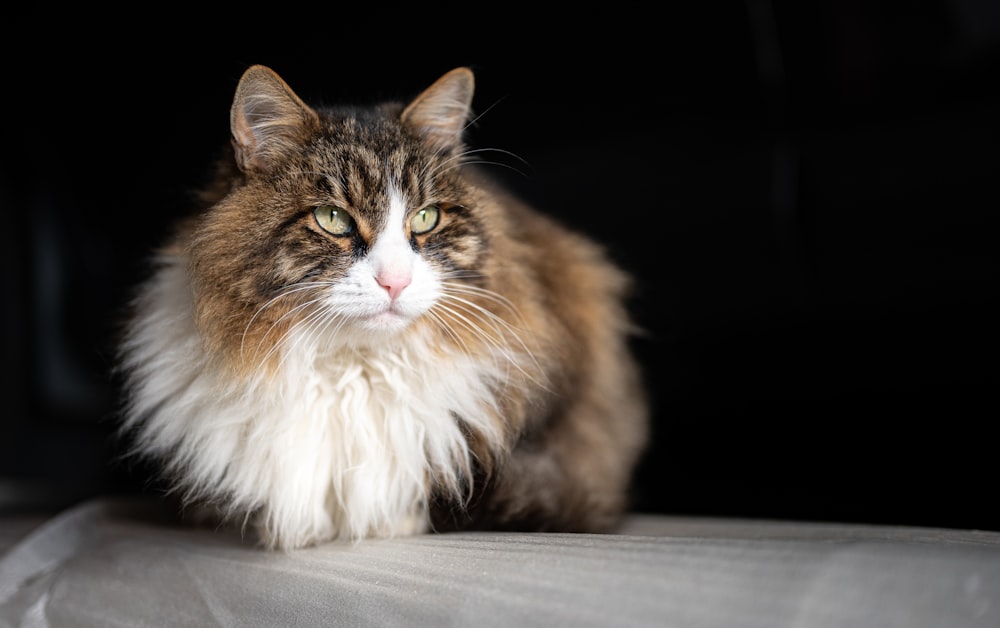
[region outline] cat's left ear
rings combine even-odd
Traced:
[[[267,171],[285,155],[291,153],[318,123],[318,115],[299,98],[278,74],[269,68],[261,65],[253,65],[245,71],[237,87],[230,113],[232,140],[238,166],[245,172],[251,170]]]
[[[447,151],[453,149],[461,144],[462,136],[470,111],[474,90],[474,74],[468,67],[458,67],[446,73],[414,99],[404,110],[401,115],[402,122],[411,128],[438,150]]]

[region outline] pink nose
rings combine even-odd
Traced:
[[[401,293],[412,281],[412,276],[407,273],[380,273],[376,278],[379,284],[387,290],[391,300],[395,300]]]

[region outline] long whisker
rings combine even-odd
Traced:
[[[521,347],[523,354],[527,356],[536,367],[540,366],[534,353],[522,339],[517,329],[501,317],[487,309],[473,302],[445,291],[444,300],[433,307],[446,313],[458,323],[470,330],[499,352],[505,359],[530,380],[545,388],[547,387],[524,368],[512,348],[502,339],[512,339]],[[484,325],[492,330],[496,336],[490,334]]]
[[[302,310],[307,308],[316,303],[319,299],[314,299],[305,301],[288,310],[272,323],[262,336],[254,350],[254,355],[257,355],[261,348],[267,336],[287,318],[297,313]],[[280,336],[277,341],[279,344],[281,340]],[[287,334],[287,329],[283,334]]]
[[[471,355],[471,351],[468,345],[462,337],[455,332],[447,319],[438,312],[432,309],[427,314],[440,323],[441,327],[463,350],[467,355]]]
[[[439,169],[436,173],[439,171],[446,171],[459,166],[472,165],[493,165],[503,167],[513,171],[527,179],[528,175],[525,172],[514,166],[497,161],[485,160],[472,160],[470,161],[464,161],[460,164],[455,164],[445,169]]]
[[[263,312],[274,305],[279,301],[296,293],[313,289],[318,285],[314,283],[296,283],[285,287],[285,289],[258,308],[245,327],[241,339],[240,354],[244,355],[246,337],[253,324]]]
[[[282,332],[258,363],[258,368],[262,368],[270,359],[274,354],[282,348],[288,339],[297,329],[317,315],[315,310],[314,310]],[[279,321],[290,315],[307,308],[314,306],[322,300],[319,297],[300,304],[288,312],[282,315]],[[268,333],[278,324],[277,320],[274,325],[269,328]],[[285,360],[283,357],[281,363]]]
[[[474,117],[468,121],[463,128],[463,131],[467,130],[479,122],[479,120],[483,117],[495,107],[499,105],[504,99],[500,98]]]
[[[312,331],[322,324],[331,306],[325,305],[311,311],[308,315],[295,323],[282,338],[280,344],[275,344],[275,349],[280,348],[284,349],[289,335],[293,338],[293,342],[288,351],[283,351],[278,366],[279,370],[296,348],[304,343],[309,343],[311,350],[315,350],[315,346],[320,341]],[[292,332],[301,332],[296,333],[292,337]]]
[[[445,296],[453,300],[460,300],[467,305],[480,311],[487,316],[495,320],[511,331],[517,336],[517,331],[527,331],[526,322],[517,307],[506,297],[494,291],[469,284],[450,281],[445,281],[443,284]],[[474,302],[462,298],[457,295],[470,296],[496,304],[506,310],[518,324],[518,326],[486,308]],[[459,277],[459,273],[454,273],[448,277]],[[530,352],[522,343],[526,351]]]
[[[455,335],[451,327],[452,322],[459,324],[484,340],[499,351],[493,355],[494,365],[499,368],[498,354],[505,358],[505,364],[517,364],[516,358],[498,339],[491,336],[478,325],[467,317],[462,315],[459,311],[439,303],[435,307],[435,317],[443,322],[450,334]],[[467,345],[463,340],[459,341],[466,353],[472,355]]]
[[[529,162],[512,152],[495,148],[478,148],[464,151],[436,165],[432,171],[423,171],[422,176],[433,177],[440,173],[462,165],[481,164],[495,165],[505,167],[510,169],[527,178],[527,174],[515,166],[500,161],[496,161],[481,159],[473,160],[466,160],[467,157],[481,153],[490,152],[497,153],[511,157],[525,166],[529,166]]]
[[[459,293],[477,296],[497,304],[509,311],[519,322],[523,323],[524,321],[519,311],[516,307],[510,300],[499,293],[472,285],[454,282],[444,282],[443,285],[448,295],[453,297],[453,293]],[[491,311],[491,315],[496,316]],[[509,324],[512,328],[515,326]]]

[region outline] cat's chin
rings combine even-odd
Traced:
[[[391,333],[400,331],[406,328],[412,321],[412,317],[401,314],[393,310],[386,310],[381,312],[363,317],[357,320],[357,325],[363,329],[373,332],[386,333]]]

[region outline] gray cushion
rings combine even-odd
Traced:
[[[231,532],[173,525],[143,501],[97,500],[71,509],[12,540],[0,558],[0,626],[476,626],[565,626],[802,627],[825,626],[933,627],[1000,626],[1000,533],[962,530],[632,515],[617,535],[458,533],[324,545],[285,553],[266,553]]]

